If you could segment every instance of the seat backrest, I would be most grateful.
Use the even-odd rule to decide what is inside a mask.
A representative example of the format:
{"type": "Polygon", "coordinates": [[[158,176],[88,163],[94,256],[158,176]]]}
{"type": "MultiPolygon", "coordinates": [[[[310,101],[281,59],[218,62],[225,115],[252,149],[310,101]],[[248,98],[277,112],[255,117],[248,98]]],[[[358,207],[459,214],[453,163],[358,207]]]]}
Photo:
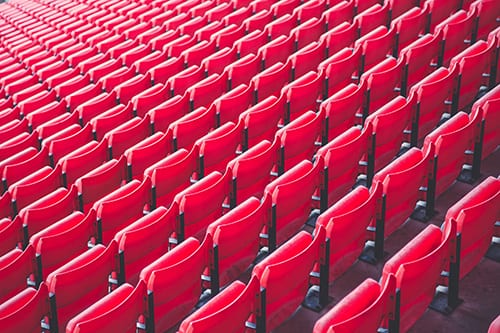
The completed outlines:
{"type": "Polygon", "coordinates": [[[267,68],[252,78],[255,90],[256,102],[262,101],[264,99],[272,95],[279,96],[282,87],[286,84],[291,80],[291,71],[292,67],[291,62],[286,62],[285,64],[278,62],[273,65],[267,68]]]}
{"type": "Polygon", "coordinates": [[[290,55],[287,61],[292,61],[292,79],[298,78],[311,71],[316,71],[319,63],[326,59],[327,52],[326,43],[325,39],[318,42],[314,41],[299,49],[294,53],[290,55]]]}
{"type": "MultiPolygon", "coordinates": [[[[423,6],[423,8],[416,6],[396,16],[391,16],[395,19],[390,24],[396,28],[397,47],[396,51],[398,52],[414,41],[419,39],[418,37],[425,33],[429,10],[428,6],[423,6]]],[[[390,6],[393,6],[396,1],[391,0],[390,6]]],[[[392,15],[394,15],[393,9],[389,9],[392,10],[392,15]]],[[[411,5],[410,1],[407,2],[411,5]]]]}
{"type": "Polygon", "coordinates": [[[500,182],[499,178],[489,177],[473,189],[451,207],[447,210],[445,221],[452,219],[457,222],[457,232],[461,233],[461,244],[460,279],[468,274],[479,262],[487,251],[491,243],[491,240],[494,234],[495,224],[500,218],[500,182]]]}
{"type": "Polygon", "coordinates": [[[366,118],[366,123],[372,123],[372,128],[375,135],[375,172],[388,164],[399,152],[402,144],[406,140],[404,131],[409,127],[412,116],[412,105],[405,97],[399,96],[394,98],[371,115],[366,118]]]}
{"type": "Polygon", "coordinates": [[[362,109],[364,101],[364,97],[366,90],[366,82],[364,81],[358,85],[351,83],[332,95],[321,103],[320,108],[324,114],[325,122],[323,144],[326,144],[342,134],[350,128],[361,122],[362,113],[362,109]]]}
{"type": "Polygon", "coordinates": [[[174,151],[180,148],[191,149],[196,140],[211,131],[216,126],[216,119],[215,108],[207,108],[201,107],[176,120],[170,124],[169,129],[172,132],[174,151]]]}
{"type": "Polygon", "coordinates": [[[355,2],[351,1],[340,1],[330,8],[322,13],[322,16],[325,20],[327,30],[332,30],[333,28],[346,21],[351,23],[354,16],[355,10],[355,2]]]}
{"type": "Polygon", "coordinates": [[[83,253],[90,247],[95,245],[96,233],[94,225],[96,218],[95,210],[91,210],[88,214],[84,215],[80,212],[74,212],[66,217],[61,219],[43,230],[30,237],[30,244],[36,249],[37,258],[38,272],[41,279],[45,278],[52,272],[61,266],[83,253]]]}
{"type": "Polygon", "coordinates": [[[500,109],[500,88],[497,84],[497,87],[493,89],[478,100],[476,102],[472,108],[471,117],[475,117],[475,113],[479,113],[485,122],[484,126],[483,145],[482,157],[483,159],[490,155],[497,147],[500,143],[500,138],[497,134],[500,126],[500,112],[495,111],[500,109]]]}
{"type": "Polygon", "coordinates": [[[374,182],[380,181],[383,188],[383,192],[385,196],[385,206],[384,229],[386,237],[396,230],[400,225],[406,221],[413,211],[417,202],[422,199],[419,189],[427,186],[428,176],[432,171],[434,154],[433,147],[424,151],[414,147],[393,161],[374,175],[374,182]],[[402,186],[406,189],[402,191],[402,186]]]}
{"type": "Polygon", "coordinates": [[[127,149],[124,154],[127,158],[127,178],[130,179],[142,180],[144,171],[150,166],[167,156],[171,149],[171,142],[168,135],[161,132],[156,132],[135,145],[127,149]]]}
{"type": "Polygon", "coordinates": [[[311,160],[317,148],[316,142],[320,143],[321,133],[321,127],[323,120],[323,114],[311,111],[307,111],[281,129],[276,132],[275,140],[279,141],[281,151],[278,161],[278,171],[280,174],[288,170],[303,160],[311,160]]]}
{"type": "Polygon", "coordinates": [[[0,273],[5,285],[0,291],[0,302],[3,303],[27,287],[27,284],[35,285],[35,276],[37,275],[35,259],[35,249],[29,245],[23,251],[17,248],[10,251],[0,257],[0,273]]]}
{"type": "Polygon", "coordinates": [[[33,288],[27,288],[11,298],[0,306],[0,324],[2,328],[2,331],[10,333],[19,332],[29,332],[31,333],[40,332],[41,328],[41,322],[44,321],[49,314],[48,293],[46,284],[42,283],[37,290],[33,288]]]}
{"type": "Polygon", "coordinates": [[[108,142],[111,158],[118,158],[129,148],[151,135],[150,119],[148,114],[143,118],[135,117],[120,125],[107,133],[104,137],[108,142]]]}
{"type": "Polygon", "coordinates": [[[287,109],[286,120],[289,121],[295,119],[306,111],[318,111],[318,102],[321,98],[324,78],[323,78],[322,74],[318,74],[314,71],[310,71],[282,88],[282,94],[286,94],[287,98],[287,109]]]}
{"type": "Polygon", "coordinates": [[[471,44],[474,23],[476,15],[476,11],[474,8],[472,11],[468,12],[460,10],[455,13],[438,24],[435,29],[435,32],[442,30],[443,34],[444,51],[443,56],[443,65],[448,66],[452,57],[458,54],[471,44]]]}
{"type": "Polygon", "coordinates": [[[62,186],[61,167],[58,165],[53,169],[45,167],[34,173],[33,177],[29,176],[9,187],[9,191],[12,196],[12,203],[14,212],[18,212],[23,208],[54,191],[58,188],[62,186]]]}
{"type": "MultiPolygon", "coordinates": [[[[348,192],[355,183],[360,170],[358,164],[364,155],[368,152],[370,136],[371,131],[367,130],[361,130],[356,127],[352,127],[343,133],[318,150],[316,157],[321,163],[324,169],[324,174],[321,181],[322,199],[326,201],[328,207],[329,207],[348,192]]],[[[372,125],[368,125],[369,130],[372,125]]]]}
{"type": "Polygon", "coordinates": [[[349,84],[353,83],[353,75],[359,72],[361,61],[361,48],[358,47],[354,49],[344,48],[335,53],[318,65],[318,70],[323,71],[325,79],[325,86],[323,95],[325,99],[342,90],[349,84]]]}
{"type": "Polygon", "coordinates": [[[200,178],[214,171],[224,172],[227,162],[234,158],[238,149],[241,146],[243,138],[243,129],[244,123],[241,121],[236,124],[229,122],[225,124],[197,140],[194,145],[194,149],[198,152],[198,164],[197,177],[200,178]]]}
{"type": "Polygon", "coordinates": [[[423,79],[428,75],[433,72],[438,64],[438,59],[440,52],[440,45],[442,38],[442,31],[435,34],[427,34],[413,41],[413,42],[400,50],[399,55],[401,56],[405,55],[406,63],[406,71],[404,79],[406,80],[405,86],[408,92],[415,84],[423,79]]]}
{"type": "Polygon", "coordinates": [[[57,323],[59,331],[63,331],[70,319],[106,295],[110,291],[109,280],[109,276],[116,271],[117,243],[113,241],[106,247],[99,244],[75,258],[48,275],[46,281],[51,297],[51,309],[56,311],[57,319],[57,323]]]}
{"type": "Polygon", "coordinates": [[[202,307],[184,320],[179,327],[179,333],[207,333],[217,329],[221,329],[225,332],[232,333],[240,332],[245,330],[247,320],[255,308],[255,296],[259,291],[259,282],[256,277],[252,277],[247,285],[237,280],[231,284],[220,293],[214,297],[202,307]]]}
{"type": "Polygon", "coordinates": [[[223,216],[209,225],[206,233],[212,236],[214,244],[218,246],[219,278],[219,285],[224,286],[240,276],[251,264],[257,256],[260,247],[259,238],[261,232],[268,219],[266,205],[254,197],[250,197],[223,216]]]}
{"type": "Polygon", "coordinates": [[[244,147],[248,149],[254,146],[263,140],[273,141],[273,139],[278,128],[279,123],[284,119],[286,103],[286,99],[284,95],[280,95],[280,97],[270,96],[263,100],[262,100],[241,114],[240,116],[245,122],[245,138],[244,147]]]}
{"type": "Polygon", "coordinates": [[[491,72],[494,46],[493,42],[489,44],[484,41],[479,41],[474,44],[455,56],[450,61],[450,67],[459,66],[460,83],[458,93],[458,110],[467,110],[475,100],[482,85],[486,85],[489,83],[485,81],[485,76],[487,77],[491,72]]]}
{"type": "Polygon", "coordinates": [[[329,281],[333,281],[346,271],[357,259],[365,246],[366,238],[366,230],[368,226],[374,222],[379,207],[382,194],[382,188],[379,183],[374,183],[370,190],[364,187],[359,186],[339,200],[319,216],[316,223],[316,231],[321,226],[325,228],[326,232],[326,237],[330,239],[330,271],[329,281]]]}
{"type": "Polygon", "coordinates": [[[310,234],[304,231],[299,233],[254,267],[251,273],[259,279],[261,288],[265,288],[266,294],[266,301],[265,308],[260,311],[265,311],[266,325],[266,331],[272,331],[293,313],[300,304],[305,296],[309,287],[309,275],[314,265],[320,258],[320,248],[325,240],[325,231],[321,228],[319,233],[312,238],[310,234]]]}
{"type": "Polygon", "coordinates": [[[151,181],[148,176],[141,182],[134,180],[115,190],[99,200],[95,202],[93,207],[97,213],[98,241],[104,244],[108,244],[119,230],[144,215],[144,208],[150,205],[151,181]]]}
{"type": "Polygon", "coordinates": [[[366,279],[350,293],[346,296],[333,308],[324,315],[316,322],[313,333],[335,333],[362,332],[375,332],[380,327],[384,326],[384,322],[392,317],[394,309],[394,295],[396,287],[395,275],[391,275],[382,286],[376,281],[370,278],[366,279]]]}
{"type": "Polygon", "coordinates": [[[35,234],[78,209],[77,194],[77,189],[73,186],[68,190],[61,187],[36,201],[24,208],[19,212],[19,216],[22,221],[27,236],[35,234]]]}
{"type": "Polygon", "coordinates": [[[227,167],[228,172],[231,172],[233,184],[231,190],[231,206],[238,205],[251,196],[254,196],[258,198],[262,197],[265,186],[271,181],[271,172],[276,164],[278,155],[277,145],[274,141],[272,145],[267,139],[262,141],[231,161],[228,162],[227,167]]]}
{"type": "Polygon", "coordinates": [[[241,84],[237,86],[233,86],[233,89],[213,101],[211,107],[215,107],[216,111],[216,115],[217,127],[230,121],[234,123],[238,122],[240,114],[251,106],[253,102],[253,87],[241,84]]]}
{"type": "Polygon", "coordinates": [[[185,94],[183,95],[176,95],[148,111],[151,119],[151,122],[155,132],[160,131],[166,132],[171,124],[178,119],[185,115],[189,112],[189,96],[185,94]]]}
{"type": "Polygon", "coordinates": [[[120,187],[122,183],[126,178],[125,176],[126,172],[126,159],[122,156],[119,160],[113,159],[105,163],[77,179],[75,182],[78,192],[80,204],[80,210],[87,212],[94,202],[120,187]]]}
{"type": "Polygon", "coordinates": [[[126,282],[111,293],[105,296],[71,319],[68,323],[66,328],[66,332],[79,333],[112,330],[118,330],[121,332],[131,333],[136,332],[136,326],[138,318],[145,313],[147,292],[145,283],[141,280],[135,288],[126,282]]]}
{"type": "Polygon", "coordinates": [[[388,55],[392,55],[395,39],[395,34],[396,30],[392,27],[389,29],[383,26],[379,26],[359,39],[355,42],[355,47],[360,46],[362,49],[362,69],[359,71],[363,72],[369,69],[384,59],[388,55]]]}
{"type": "Polygon", "coordinates": [[[179,213],[178,233],[180,238],[193,236],[201,241],[209,224],[218,218],[223,215],[223,205],[229,193],[229,174],[224,174],[214,171],[196,183],[176,195],[173,202],[178,205],[179,213]]]}
{"type": "Polygon", "coordinates": [[[405,331],[409,329],[421,315],[425,312],[435,293],[435,289],[440,280],[441,272],[447,268],[454,245],[454,240],[456,236],[456,224],[452,224],[442,232],[437,226],[430,225],[416,236],[384,265],[381,282],[385,283],[393,273],[396,277],[396,285],[401,291],[400,324],[400,328],[405,331]]]}
{"type": "Polygon", "coordinates": [[[420,139],[424,137],[434,129],[438,125],[443,113],[450,113],[450,107],[445,103],[451,101],[452,97],[453,89],[455,89],[458,78],[458,68],[456,67],[450,70],[443,67],[439,68],[419,82],[414,85],[410,90],[410,94],[416,94],[419,114],[418,135],[420,139]]]}
{"type": "Polygon", "coordinates": [[[467,150],[473,150],[475,141],[479,131],[479,117],[472,118],[463,112],[459,112],[431,133],[426,136],[424,143],[424,147],[428,147],[432,141],[435,146],[435,154],[438,160],[436,179],[436,195],[438,196],[444,192],[455,180],[461,171],[463,164],[468,161],[465,152],[467,150]]]}
{"type": "Polygon", "coordinates": [[[297,232],[304,223],[305,225],[313,206],[312,197],[319,185],[319,169],[318,164],[313,165],[311,162],[304,160],[267,185],[265,189],[265,195],[271,196],[273,207],[272,224],[276,229],[276,238],[277,244],[281,244],[297,232]]]}
{"type": "Polygon", "coordinates": [[[353,19],[355,24],[357,24],[359,36],[362,36],[379,26],[387,26],[390,20],[389,15],[389,11],[390,7],[388,1],[382,5],[376,3],[363,11],[359,11],[358,7],[358,13],[353,19]]]}
{"type": "Polygon", "coordinates": [[[161,205],[169,208],[176,193],[191,185],[190,178],[196,169],[196,155],[182,148],[147,168],[144,172],[145,176],[151,177],[152,181],[152,209],[161,205]]]}
{"type": "Polygon", "coordinates": [[[201,293],[201,275],[206,267],[209,265],[209,252],[212,247],[211,238],[207,238],[201,243],[194,238],[188,238],[183,242],[148,266],[141,271],[140,279],[147,282],[148,296],[148,303],[153,306],[148,308],[149,319],[148,324],[150,328],[156,331],[165,331],[174,325],[188,314],[197,302],[201,293]]]}

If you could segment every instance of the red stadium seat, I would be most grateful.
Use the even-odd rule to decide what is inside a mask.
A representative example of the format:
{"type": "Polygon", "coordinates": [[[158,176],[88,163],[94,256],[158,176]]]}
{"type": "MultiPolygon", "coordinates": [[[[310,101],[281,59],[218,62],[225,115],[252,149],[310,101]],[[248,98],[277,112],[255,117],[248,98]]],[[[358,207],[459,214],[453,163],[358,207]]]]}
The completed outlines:
{"type": "Polygon", "coordinates": [[[245,129],[244,148],[247,149],[254,146],[263,140],[267,140],[272,141],[278,128],[278,124],[284,119],[286,102],[285,98],[282,94],[279,99],[274,96],[269,96],[242,113],[240,116],[245,123],[245,129]]]}
{"type": "Polygon", "coordinates": [[[160,104],[148,111],[154,131],[161,131],[165,132],[173,122],[185,115],[189,112],[189,97],[185,94],[183,96],[177,95],[171,98],[160,104]]]}
{"type": "Polygon", "coordinates": [[[278,62],[264,70],[252,78],[252,82],[255,90],[256,102],[262,101],[263,100],[271,95],[278,96],[282,87],[286,84],[291,81],[291,62],[286,62],[285,64],[278,62]]]}
{"type": "Polygon", "coordinates": [[[104,140],[108,141],[108,145],[111,157],[119,158],[126,150],[146,138],[151,134],[150,121],[149,117],[145,116],[144,118],[136,117],[129,120],[106,133],[104,140]]]}
{"type": "Polygon", "coordinates": [[[366,9],[360,12],[358,7],[358,14],[352,19],[357,26],[359,36],[363,36],[369,32],[373,30],[379,26],[388,26],[389,18],[389,4],[388,2],[383,5],[377,3],[366,9]]]}
{"type": "Polygon", "coordinates": [[[181,148],[191,149],[196,140],[202,136],[210,132],[215,126],[216,120],[215,109],[211,108],[207,109],[202,106],[171,123],[167,132],[172,132],[174,150],[181,148]]]}
{"type": "Polygon", "coordinates": [[[307,111],[284,127],[276,132],[275,140],[279,141],[280,149],[278,164],[278,173],[281,174],[303,160],[311,160],[317,149],[317,143],[319,144],[321,136],[321,127],[323,120],[323,114],[311,111],[307,111]]]}
{"type": "Polygon", "coordinates": [[[153,209],[162,205],[169,208],[173,199],[176,194],[186,188],[191,184],[190,179],[192,175],[196,170],[196,155],[193,151],[189,152],[182,148],[177,151],[149,167],[144,172],[144,174],[152,178],[152,205],[153,209]]]}
{"type": "Polygon", "coordinates": [[[324,60],[325,60],[327,52],[326,45],[326,41],[320,41],[319,43],[313,42],[299,49],[294,54],[290,55],[288,61],[292,61],[292,78],[294,79],[301,76],[311,71],[316,71],[319,63],[324,60]]]}
{"type": "Polygon", "coordinates": [[[97,330],[120,330],[120,332],[135,332],[138,319],[146,312],[146,306],[144,300],[147,294],[147,289],[145,283],[141,281],[136,287],[126,283],[117,288],[113,293],[107,295],[71,319],[68,323],[66,329],[67,332],[94,332],[97,330]]]}
{"type": "Polygon", "coordinates": [[[320,108],[325,117],[323,133],[323,144],[325,144],[332,140],[353,126],[361,123],[363,102],[366,89],[366,84],[363,80],[360,85],[350,84],[332,95],[321,103],[320,108]]]}
{"type": "Polygon", "coordinates": [[[191,332],[195,333],[208,332],[214,329],[221,329],[228,333],[233,333],[240,332],[246,329],[246,323],[254,310],[254,306],[259,289],[259,282],[256,277],[252,277],[246,286],[241,281],[236,281],[231,284],[220,293],[214,297],[201,308],[185,319],[181,324],[179,328],[179,333],[184,333],[191,332]]]}
{"type": "Polygon", "coordinates": [[[312,111],[316,112],[319,108],[318,101],[321,100],[323,87],[322,87],[324,79],[323,75],[311,71],[301,76],[297,79],[288,84],[282,88],[282,94],[286,95],[287,99],[287,108],[285,116],[285,123],[287,123],[291,120],[294,120],[301,116],[305,111],[312,111]]]}
{"type": "Polygon", "coordinates": [[[177,238],[178,242],[182,242],[186,237],[194,237],[198,239],[202,239],[209,224],[222,216],[224,212],[223,205],[229,193],[229,174],[224,174],[214,171],[196,183],[175,195],[173,204],[179,215],[177,218],[177,238]]]}
{"type": "Polygon", "coordinates": [[[464,151],[469,150],[473,150],[479,130],[479,116],[472,118],[463,112],[459,112],[448,121],[426,136],[424,143],[425,150],[431,143],[435,145],[435,154],[437,158],[437,172],[434,176],[436,181],[436,196],[441,195],[455,180],[459,175],[462,170],[462,166],[469,161],[464,151]]]}
{"type": "Polygon", "coordinates": [[[363,155],[368,151],[370,139],[371,124],[367,124],[367,127],[362,132],[360,129],[353,127],[343,133],[318,150],[317,155],[321,162],[320,165],[324,170],[324,174],[321,186],[321,210],[323,211],[332,204],[342,197],[355,183],[360,171],[358,165],[363,155]]]}
{"type": "Polygon", "coordinates": [[[227,73],[220,74],[213,74],[204,79],[197,82],[187,89],[185,93],[189,95],[190,111],[192,111],[200,107],[204,107],[208,108],[213,101],[215,99],[219,97],[224,94],[227,90],[227,73]]]}
{"type": "Polygon", "coordinates": [[[312,197],[319,185],[319,167],[308,161],[303,161],[293,167],[275,180],[267,185],[264,192],[264,196],[269,196],[272,200],[272,219],[268,227],[269,247],[271,251],[278,245],[282,244],[298,231],[306,222],[311,212],[313,204],[312,197]]]}
{"type": "Polygon", "coordinates": [[[319,42],[325,44],[327,51],[327,56],[331,56],[334,54],[347,47],[349,48],[355,43],[357,36],[357,25],[353,23],[344,22],[339,24],[326,32],[320,37],[319,42]]]}
{"type": "Polygon", "coordinates": [[[326,237],[331,239],[330,248],[330,260],[329,281],[333,281],[347,271],[358,258],[361,254],[365,246],[366,238],[366,230],[372,221],[376,218],[377,210],[377,203],[380,199],[382,194],[382,188],[376,183],[370,190],[362,186],[358,187],[337,201],[319,216],[316,222],[316,231],[321,226],[325,228],[326,232],[326,237]]]}
{"type": "Polygon", "coordinates": [[[96,224],[98,233],[97,238],[98,243],[108,244],[113,238],[116,232],[125,227],[144,215],[144,209],[146,205],[150,206],[150,197],[151,183],[150,178],[146,178],[141,182],[133,180],[121,187],[108,194],[94,203],[93,207],[97,213],[97,220],[96,224]]]}
{"type": "Polygon", "coordinates": [[[234,88],[241,84],[246,84],[248,85],[252,78],[256,75],[261,71],[262,67],[261,57],[252,53],[249,53],[226,67],[224,71],[228,73],[228,83],[230,88],[234,88]]]}
{"type": "Polygon", "coordinates": [[[243,37],[234,42],[234,46],[237,50],[238,57],[243,57],[251,53],[256,54],[260,47],[268,42],[268,37],[265,31],[253,30],[243,37]]]}
{"type": "Polygon", "coordinates": [[[214,107],[216,115],[216,125],[219,126],[224,123],[231,122],[235,123],[238,122],[239,116],[252,105],[253,99],[253,87],[244,84],[240,84],[213,101],[210,107],[214,107]]]}
{"type": "Polygon", "coordinates": [[[295,43],[294,39],[292,35],[281,35],[277,36],[266,44],[260,47],[257,53],[261,57],[263,68],[269,68],[278,63],[285,63],[288,58],[295,50],[295,43]]]}
{"type": "Polygon", "coordinates": [[[423,5],[429,7],[430,23],[428,28],[428,32],[433,32],[437,24],[441,23],[444,20],[460,9],[460,2],[456,0],[452,0],[445,3],[440,2],[435,0],[426,0],[423,5]]]}
{"type": "Polygon", "coordinates": [[[62,218],[43,230],[31,236],[29,243],[36,251],[36,257],[38,268],[38,272],[40,280],[44,279],[51,273],[69,261],[82,254],[95,244],[96,234],[94,226],[96,217],[94,209],[85,216],[80,212],[74,212],[62,218]]]}
{"type": "Polygon", "coordinates": [[[362,73],[371,68],[387,57],[387,55],[392,55],[394,46],[396,30],[394,28],[388,29],[382,26],[380,26],[364,36],[355,41],[355,47],[361,47],[362,51],[362,56],[360,72],[362,73]]]}
{"type": "MultiPolygon", "coordinates": [[[[382,217],[384,221],[384,237],[391,235],[394,231],[408,219],[414,210],[418,201],[422,199],[419,188],[427,186],[428,176],[432,171],[431,168],[435,151],[431,148],[424,151],[416,148],[412,148],[375,174],[373,182],[379,182],[383,188],[383,192],[385,203],[385,215],[382,217]],[[402,184],[405,186],[405,191],[400,191],[402,184]]],[[[375,222],[371,225],[375,227],[375,222]]]]}
{"type": "Polygon", "coordinates": [[[88,212],[94,202],[95,202],[119,187],[125,179],[126,167],[126,160],[122,156],[119,160],[113,159],[103,164],[77,179],[75,183],[78,189],[79,202],[80,210],[84,212],[88,212]]]}
{"type": "Polygon", "coordinates": [[[413,86],[410,92],[410,96],[415,93],[416,97],[416,105],[418,116],[414,119],[418,120],[418,125],[415,123],[412,133],[416,138],[420,139],[424,137],[434,129],[439,123],[444,114],[449,113],[454,88],[455,89],[458,69],[456,67],[450,71],[444,68],[440,68],[435,71],[413,86]]]}
{"type": "Polygon", "coordinates": [[[482,156],[483,159],[492,154],[500,144],[500,139],[497,134],[499,129],[498,130],[499,123],[500,125],[499,113],[494,110],[498,110],[500,99],[500,89],[498,86],[486,94],[475,103],[472,108],[471,117],[475,118],[477,113],[485,123],[484,126],[483,145],[482,156]]]}
{"type": "Polygon", "coordinates": [[[116,271],[117,264],[115,258],[117,251],[117,246],[116,242],[112,242],[106,247],[99,244],[59,268],[53,272],[45,279],[50,293],[51,313],[56,319],[53,324],[58,326],[59,331],[63,331],[70,320],[76,315],[90,306],[103,297],[109,292],[110,288],[109,276],[116,271]]]}
{"type": "Polygon", "coordinates": [[[309,288],[309,275],[314,264],[320,260],[321,256],[320,246],[325,240],[325,234],[324,229],[321,229],[311,240],[311,235],[303,231],[299,233],[283,246],[279,247],[276,251],[254,267],[252,274],[259,278],[261,289],[261,294],[265,293],[265,302],[259,306],[259,310],[263,312],[263,319],[257,318],[257,328],[267,332],[273,330],[294,313],[304,298],[309,288]],[[287,279],[282,278],[287,275],[287,279]]]}
{"type": "Polygon", "coordinates": [[[359,72],[361,61],[361,48],[356,48],[353,50],[345,48],[340,51],[332,55],[327,59],[318,65],[318,70],[324,73],[325,80],[325,84],[323,96],[325,99],[342,90],[348,85],[354,82],[353,76],[359,72]]]}
{"type": "Polygon", "coordinates": [[[440,58],[441,31],[435,35],[427,34],[400,50],[400,56],[405,58],[406,62],[404,71],[402,93],[407,94],[414,85],[433,72],[439,64],[440,58]]]}
{"type": "Polygon", "coordinates": [[[474,1],[468,10],[472,11],[476,10],[477,14],[477,18],[475,20],[475,24],[474,28],[476,31],[476,35],[474,40],[486,39],[489,32],[495,29],[499,26],[498,19],[499,13],[494,1],[489,0],[485,1],[474,1]]]}
{"type": "MultiPolygon", "coordinates": [[[[422,7],[424,8],[414,7],[406,11],[400,16],[394,19],[391,24],[396,30],[396,40],[395,51],[398,52],[405,48],[413,42],[420,39],[420,36],[425,34],[428,15],[429,10],[427,6],[422,7]]],[[[393,6],[395,1],[394,0],[392,4],[393,6]]]]}
{"type": "MultiPolygon", "coordinates": [[[[213,222],[208,226],[207,233],[212,237],[214,244],[217,248],[217,255],[213,260],[218,260],[217,283],[221,286],[225,286],[240,276],[254,261],[259,253],[260,245],[260,239],[259,237],[267,219],[266,205],[262,203],[254,196],[244,201],[222,217],[213,222]]],[[[215,277],[211,275],[211,280],[215,277]]]]}
{"type": "MultiPolygon", "coordinates": [[[[369,151],[367,158],[368,168],[371,168],[370,158],[374,158],[374,171],[376,172],[389,163],[400,151],[402,145],[407,139],[405,133],[405,129],[409,127],[412,116],[412,103],[400,96],[397,96],[374,113],[367,117],[366,122],[372,124],[372,140],[373,138],[372,146],[375,151],[369,151]],[[371,153],[374,156],[370,157],[371,153]]],[[[373,176],[370,169],[368,172],[368,184],[371,184],[370,177],[373,176]]]]}
{"type": "Polygon", "coordinates": [[[434,296],[436,287],[440,280],[440,275],[442,270],[446,270],[453,250],[452,244],[454,244],[456,226],[447,227],[443,232],[436,226],[430,225],[416,236],[384,265],[381,281],[384,285],[393,273],[396,277],[396,287],[400,289],[401,296],[400,319],[400,330],[407,331],[424,312],[434,296]]]}
{"type": "Polygon", "coordinates": [[[458,66],[459,79],[458,88],[455,92],[455,101],[452,112],[467,110],[471,107],[476,98],[480,93],[480,89],[488,84],[484,78],[489,76],[492,65],[491,60],[493,57],[493,44],[488,44],[484,41],[479,41],[462,52],[451,59],[449,67],[458,66]]]}
{"type": "Polygon", "coordinates": [[[32,246],[28,245],[24,251],[17,248],[12,250],[0,257],[0,272],[5,285],[0,292],[0,302],[3,303],[11,298],[29,286],[36,286],[37,269],[35,259],[35,251],[32,246]]]}
{"type": "Polygon", "coordinates": [[[350,23],[355,15],[355,1],[340,1],[322,13],[322,17],[324,18],[326,25],[327,31],[331,30],[340,24],[346,21],[350,23]]]}
{"type": "Polygon", "coordinates": [[[148,295],[148,316],[147,321],[148,329],[156,331],[164,331],[173,326],[183,318],[188,315],[198,300],[201,293],[201,275],[205,268],[209,266],[208,252],[212,247],[211,238],[206,238],[201,244],[196,238],[189,238],[151,264],[147,266],[141,271],[140,279],[147,283],[148,295]]]}
{"type": "Polygon", "coordinates": [[[487,251],[494,235],[495,223],[499,218],[498,209],[500,201],[500,180],[493,177],[489,177],[473,189],[447,210],[445,220],[448,221],[452,219],[457,221],[457,232],[461,234],[460,271],[460,280],[469,273],[480,261],[487,251]]]}
{"type": "Polygon", "coordinates": [[[9,191],[12,196],[12,204],[14,213],[16,213],[33,202],[54,191],[58,188],[62,186],[61,169],[58,165],[53,169],[47,166],[20,180],[20,181],[9,186],[9,191]]]}
{"type": "Polygon", "coordinates": [[[198,166],[197,177],[201,178],[214,171],[224,172],[227,163],[236,156],[236,152],[241,145],[243,137],[243,123],[241,122],[236,124],[229,122],[211,132],[197,140],[194,145],[194,149],[198,155],[198,166]]]}
{"type": "Polygon", "coordinates": [[[444,44],[442,58],[443,56],[443,65],[448,66],[452,57],[453,57],[461,52],[471,44],[471,42],[473,31],[474,19],[476,16],[475,10],[470,13],[460,10],[448,18],[437,25],[435,29],[435,33],[443,30],[443,38],[442,43],[444,44]]]}
{"type": "Polygon", "coordinates": [[[397,60],[391,57],[387,58],[364,73],[361,77],[361,81],[366,81],[367,90],[365,94],[365,104],[363,114],[365,118],[372,113],[385,105],[398,96],[401,90],[404,61],[405,63],[404,56],[397,60]]]}
{"type": "Polygon", "coordinates": [[[131,224],[123,228],[115,234],[114,238],[117,242],[119,246],[120,268],[118,277],[121,282],[136,284],[139,279],[139,274],[142,269],[169,251],[169,239],[175,230],[175,213],[173,209],[168,210],[164,207],[159,207],[150,213],[140,218],[131,224]]]}
{"type": "Polygon", "coordinates": [[[389,275],[384,284],[380,284],[371,278],[366,279],[355,289],[341,300],[338,304],[319,319],[314,326],[313,333],[323,333],[334,332],[343,333],[359,331],[360,332],[374,332],[385,325],[386,321],[394,318],[394,306],[393,301],[396,284],[394,275],[389,275]]]}
{"type": "Polygon", "coordinates": [[[27,288],[22,291],[0,306],[0,324],[5,332],[38,332],[41,328],[41,322],[46,320],[49,314],[48,297],[48,293],[47,286],[42,283],[38,289],[31,288],[27,288]]]}

